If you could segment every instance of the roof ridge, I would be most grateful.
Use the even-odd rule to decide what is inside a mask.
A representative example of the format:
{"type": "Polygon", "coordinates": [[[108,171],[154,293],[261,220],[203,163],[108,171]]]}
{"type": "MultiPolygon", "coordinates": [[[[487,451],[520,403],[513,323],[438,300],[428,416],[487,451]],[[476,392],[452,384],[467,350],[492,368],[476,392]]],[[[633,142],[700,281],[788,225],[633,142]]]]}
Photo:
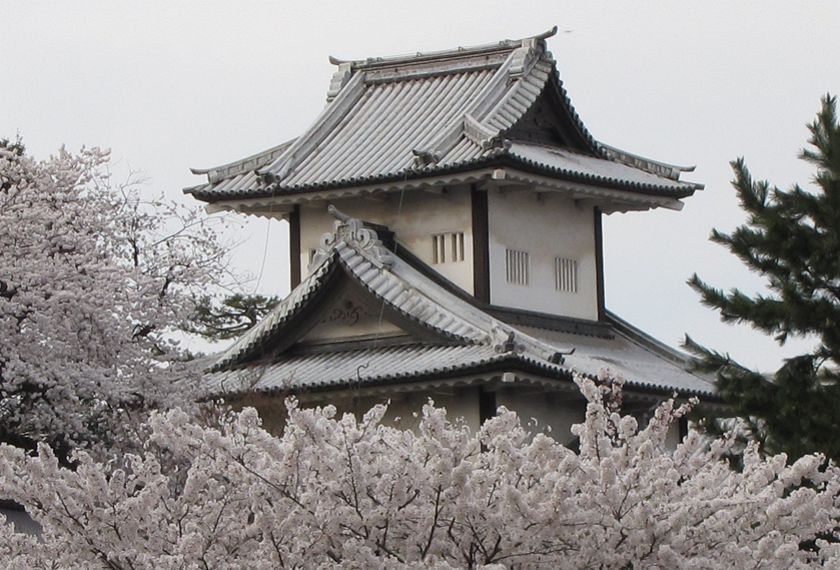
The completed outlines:
{"type": "Polygon", "coordinates": [[[607,158],[638,169],[675,180],[679,180],[680,174],[684,172],[693,172],[697,165],[684,166],[680,166],[652,159],[611,146],[597,140],[597,142],[607,158]]]}
{"type": "Polygon", "coordinates": [[[542,42],[556,34],[558,29],[555,24],[551,29],[539,34],[514,40],[507,39],[496,42],[471,46],[460,46],[456,48],[390,56],[372,57],[356,60],[348,60],[329,56],[329,63],[338,66],[349,63],[353,69],[370,69],[398,65],[407,65],[430,61],[466,57],[488,53],[504,51],[512,51],[530,42],[542,42]]]}
{"type": "Polygon", "coordinates": [[[436,135],[427,142],[419,145],[413,150],[418,164],[424,166],[441,160],[465,137],[484,151],[504,143],[501,136],[522,118],[534,103],[550,77],[550,73],[543,73],[544,77],[539,77],[539,63],[543,62],[553,66],[554,62],[546,48],[545,41],[523,41],[522,45],[512,50],[472,103],[467,107],[436,135]]]}

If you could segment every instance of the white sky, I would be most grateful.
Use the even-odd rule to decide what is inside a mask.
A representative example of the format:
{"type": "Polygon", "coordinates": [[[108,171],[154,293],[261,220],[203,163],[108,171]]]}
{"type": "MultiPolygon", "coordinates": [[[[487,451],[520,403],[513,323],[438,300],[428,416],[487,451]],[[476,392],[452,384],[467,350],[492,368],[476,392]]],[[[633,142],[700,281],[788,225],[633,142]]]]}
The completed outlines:
{"type": "MultiPolygon", "coordinates": [[[[786,352],[750,328],[723,325],[684,283],[694,270],[715,285],[756,290],[761,283],[724,249],[706,241],[712,226],[729,231],[743,220],[730,185],[729,160],[744,155],[755,176],[783,186],[810,181],[811,169],[796,158],[824,92],[840,93],[840,1],[752,1],[538,2],[482,1],[370,2],[144,1],[21,2],[0,0],[0,138],[20,133],[32,154],[45,158],[62,144],[111,147],[119,172],[138,168],[148,177],[148,190],[180,199],[182,187],[201,182],[187,168],[212,166],[240,158],[298,135],[322,109],[332,70],[326,57],[357,58],[441,49],[533,35],[557,24],[562,31],[548,42],[577,111],[596,139],[668,163],[699,165],[686,179],[706,183],[706,190],[687,200],[683,212],[659,211],[608,216],[604,221],[607,307],[670,345],[677,345],[685,332],[755,367],[773,369],[786,352]]],[[[260,291],[288,293],[286,224],[273,224],[260,291]]],[[[241,268],[259,273],[266,236],[265,221],[253,221],[231,238],[247,242],[234,253],[241,268]]]]}

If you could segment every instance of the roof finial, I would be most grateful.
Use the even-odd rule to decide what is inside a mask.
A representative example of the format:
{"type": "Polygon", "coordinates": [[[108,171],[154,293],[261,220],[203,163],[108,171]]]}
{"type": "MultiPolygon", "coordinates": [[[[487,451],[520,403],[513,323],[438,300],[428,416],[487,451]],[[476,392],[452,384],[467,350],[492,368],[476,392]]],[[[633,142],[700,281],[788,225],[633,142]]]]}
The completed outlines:
{"type": "Polygon", "coordinates": [[[327,209],[328,213],[339,221],[347,223],[351,221],[353,218],[337,209],[333,204],[328,204],[327,209]]]}
{"type": "Polygon", "coordinates": [[[322,235],[320,241],[320,246],[313,257],[310,268],[318,266],[325,259],[331,255],[337,245],[342,242],[352,247],[375,265],[382,267],[390,266],[393,262],[391,254],[379,239],[378,235],[374,229],[365,226],[363,221],[352,217],[338,210],[333,204],[329,204],[326,211],[336,219],[333,231],[322,235]]]}
{"type": "Polygon", "coordinates": [[[558,30],[558,26],[556,25],[549,30],[537,35],[533,38],[539,40],[544,40],[557,34],[558,30]]]}

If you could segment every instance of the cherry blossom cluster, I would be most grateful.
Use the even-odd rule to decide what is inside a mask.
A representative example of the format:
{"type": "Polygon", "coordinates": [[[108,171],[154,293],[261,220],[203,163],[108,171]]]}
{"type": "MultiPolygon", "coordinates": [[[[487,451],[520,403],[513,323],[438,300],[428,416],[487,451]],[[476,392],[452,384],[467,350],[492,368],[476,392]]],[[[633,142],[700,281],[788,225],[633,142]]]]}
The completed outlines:
{"type": "Polygon", "coordinates": [[[134,436],[132,430],[146,417],[144,411],[164,405],[189,403],[188,383],[174,381],[187,375],[181,363],[185,354],[172,339],[171,331],[192,312],[194,296],[220,280],[225,270],[224,254],[211,223],[197,212],[156,199],[146,199],[135,184],[113,184],[108,169],[108,152],[93,148],[74,153],[62,149],[48,160],[36,161],[14,146],[0,143],[0,391],[0,440],[31,448],[36,441],[49,441],[60,453],[98,441],[101,449],[126,447],[134,436]]]}
{"type": "Polygon", "coordinates": [[[836,526],[840,512],[840,471],[819,456],[807,456],[788,466],[785,455],[763,458],[751,447],[737,470],[724,459],[732,440],[710,440],[692,432],[674,449],[666,449],[666,432],[688,408],[670,401],[661,404],[646,426],[613,410],[594,381],[576,379],[588,401],[585,422],[574,427],[581,448],[575,453],[543,434],[528,434],[514,412],[502,410],[475,433],[430,403],[424,407],[418,429],[412,431],[383,426],[384,406],[373,407],[361,420],[349,415],[337,417],[334,408],[302,409],[288,400],[288,421],[281,437],[265,432],[254,409],[226,415],[213,427],[201,427],[179,410],[153,415],[144,454],[128,456],[120,466],[102,464],[79,452],[75,471],[62,468],[46,445],[33,458],[9,446],[0,450],[0,492],[22,503],[44,528],[40,543],[5,530],[0,551],[12,567],[43,568],[79,566],[140,569],[211,568],[492,568],[515,567],[583,568],[804,568],[840,565],[836,526]]]}

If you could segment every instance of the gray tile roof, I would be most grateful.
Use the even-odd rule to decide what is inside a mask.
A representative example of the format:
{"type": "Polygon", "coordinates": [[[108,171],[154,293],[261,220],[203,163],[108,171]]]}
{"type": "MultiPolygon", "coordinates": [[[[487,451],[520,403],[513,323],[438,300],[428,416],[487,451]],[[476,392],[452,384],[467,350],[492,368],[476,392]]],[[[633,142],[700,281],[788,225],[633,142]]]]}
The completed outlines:
{"type": "Polygon", "coordinates": [[[629,191],[675,197],[687,196],[702,186],[678,180],[683,168],[658,163],[603,145],[594,139],[578,117],[559,78],[553,57],[546,51],[545,35],[484,46],[395,58],[340,62],[329,91],[330,103],[307,131],[295,140],[246,159],[212,169],[194,171],[208,176],[208,182],[184,190],[205,201],[289,194],[429,176],[492,165],[504,164],[558,178],[594,184],[604,184],[629,191]],[[549,92],[560,102],[556,111],[566,127],[567,145],[551,149],[506,138],[540,97],[549,92]]]}
{"type": "Polygon", "coordinates": [[[505,323],[446,288],[382,245],[373,230],[331,209],[338,219],[333,233],[325,235],[310,268],[311,273],[283,302],[217,359],[206,376],[207,386],[211,393],[273,392],[421,381],[436,377],[502,369],[527,372],[532,379],[568,380],[573,372],[594,375],[607,368],[624,377],[631,388],[662,393],[678,392],[706,396],[714,394],[713,381],[688,371],[688,358],[658,342],[611,315],[610,335],[590,336],[505,323]],[[293,346],[295,330],[291,323],[309,312],[316,314],[325,305],[314,302],[333,279],[345,279],[361,287],[377,302],[433,334],[423,339],[406,337],[389,347],[375,340],[360,348],[340,349],[337,345],[306,349],[306,354],[270,350],[272,345],[293,346]]]}
{"type": "Polygon", "coordinates": [[[290,356],[271,363],[253,365],[207,375],[208,387],[215,393],[240,393],[248,391],[266,393],[356,385],[371,385],[379,382],[422,379],[438,374],[461,371],[504,359],[507,355],[497,353],[491,345],[468,345],[418,345],[397,346],[290,356]]]}
{"type": "Polygon", "coordinates": [[[575,351],[564,358],[564,366],[579,373],[594,376],[605,370],[624,378],[629,388],[642,389],[664,393],[677,392],[688,395],[709,396],[716,393],[713,378],[691,372],[689,358],[671,349],[664,350],[657,341],[649,341],[628,331],[627,324],[614,322],[612,329],[615,333],[610,339],[523,327],[519,327],[525,332],[532,335],[549,344],[575,347],[575,351]]]}
{"type": "Polygon", "coordinates": [[[212,394],[270,393],[422,382],[473,374],[485,377],[492,372],[510,371],[519,373],[536,381],[543,379],[568,381],[574,372],[596,377],[603,369],[625,378],[627,389],[669,395],[674,392],[707,398],[715,396],[714,382],[692,373],[678,363],[651,352],[648,348],[620,334],[609,339],[544,331],[537,329],[522,329],[523,333],[534,335],[562,346],[574,345],[575,353],[564,357],[563,364],[554,364],[524,352],[502,351],[492,345],[430,345],[422,343],[286,356],[270,362],[256,363],[206,375],[207,388],[212,394]]]}

